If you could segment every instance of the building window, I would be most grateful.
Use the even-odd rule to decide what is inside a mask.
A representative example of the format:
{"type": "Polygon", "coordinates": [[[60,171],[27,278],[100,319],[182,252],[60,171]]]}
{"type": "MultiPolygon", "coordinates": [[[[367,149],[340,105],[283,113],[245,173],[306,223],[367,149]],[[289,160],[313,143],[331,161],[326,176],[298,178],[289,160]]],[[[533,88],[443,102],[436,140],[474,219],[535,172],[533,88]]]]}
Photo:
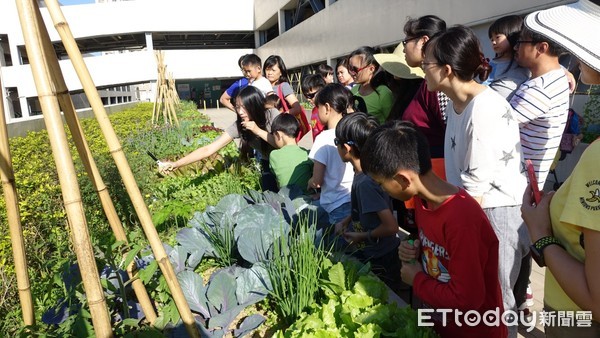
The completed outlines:
{"type": "Polygon", "coordinates": [[[296,8],[291,10],[286,10],[284,15],[285,19],[284,27],[286,31],[297,25],[310,17],[325,8],[325,1],[329,0],[298,0],[298,4],[296,8]]]}

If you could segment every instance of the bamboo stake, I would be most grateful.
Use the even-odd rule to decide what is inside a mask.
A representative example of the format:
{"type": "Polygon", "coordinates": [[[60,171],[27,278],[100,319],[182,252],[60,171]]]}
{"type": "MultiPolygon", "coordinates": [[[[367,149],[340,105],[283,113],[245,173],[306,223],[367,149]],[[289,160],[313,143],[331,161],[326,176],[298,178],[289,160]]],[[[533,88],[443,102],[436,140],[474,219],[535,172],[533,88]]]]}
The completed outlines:
{"type": "MultiPolygon", "coordinates": [[[[65,119],[70,130],[77,149],[88,176],[92,182],[101,202],[105,214],[117,241],[121,241],[128,245],[126,234],[115,208],[107,188],[102,178],[95,161],[91,153],[82,128],[78,118],[70,95],[63,76],[47,30],[38,7],[35,13],[46,58],[46,62],[51,72],[52,76],[58,95],[59,104],[63,111],[65,119]]],[[[132,287],[149,324],[153,324],[157,317],[147,292],[142,282],[135,274],[137,267],[133,261],[125,268],[132,282],[132,287]]],[[[123,251],[123,257],[127,256],[127,251],[123,251]]]]}
{"type": "Polygon", "coordinates": [[[58,32],[82,84],[87,97],[92,107],[124,183],[127,191],[136,211],[155,257],[165,278],[184,324],[189,335],[195,338],[199,338],[200,336],[195,320],[184,296],[171,264],[163,246],[133,175],[115,132],[109,120],[95,86],[64,16],[56,0],[46,0],[46,4],[53,21],[54,25],[58,32]]]}
{"type": "MultiPolygon", "coordinates": [[[[18,204],[18,199],[10,150],[8,133],[6,123],[3,97],[3,93],[0,93],[0,175],[2,183],[6,207],[16,274],[18,291],[22,312],[23,321],[26,326],[34,325],[35,321],[34,310],[29,279],[27,271],[27,262],[23,235],[18,204]]],[[[0,88],[2,88],[1,83],[1,75],[0,78],[0,88]]]]}
{"type": "Polygon", "coordinates": [[[44,53],[34,12],[38,5],[32,0],[18,0],[17,5],[27,51],[46,125],[54,159],[56,164],[66,213],[72,236],[73,244],[87,297],[94,329],[97,337],[112,337],[111,322],[104,295],[101,285],[89,235],[75,169],[70,153],[57,99],[54,87],[50,80],[50,72],[44,61],[44,53]]]}

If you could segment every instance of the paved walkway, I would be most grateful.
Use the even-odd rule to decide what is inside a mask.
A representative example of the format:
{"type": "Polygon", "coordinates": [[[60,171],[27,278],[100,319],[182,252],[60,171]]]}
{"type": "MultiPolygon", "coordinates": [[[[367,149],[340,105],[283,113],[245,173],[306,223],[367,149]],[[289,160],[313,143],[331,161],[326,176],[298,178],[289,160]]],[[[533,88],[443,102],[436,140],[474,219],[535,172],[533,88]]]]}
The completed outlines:
{"type": "MultiPolygon", "coordinates": [[[[538,315],[536,319],[537,326],[531,332],[527,332],[527,327],[521,327],[519,331],[519,337],[534,338],[544,338],[543,328],[539,323],[539,316],[543,307],[543,293],[545,268],[540,268],[534,262],[531,276],[530,277],[531,285],[534,295],[534,306],[530,309],[538,315]]],[[[552,190],[556,180],[563,182],[572,171],[579,158],[587,146],[587,144],[579,144],[572,153],[567,155],[563,160],[559,162],[555,169],[556,175],[556,179],[552,173],[549,176],[544,187],[545,192],[552,190]]],[[[236,117],[235,113],[225,108],[201,110],[200,111],[208,115],[216,127],[225,128],[235,121],[236,117]]],[[[312,146],[312,137],[306,136],[301,140],[300,145],[308,149],[312,146]]]]}

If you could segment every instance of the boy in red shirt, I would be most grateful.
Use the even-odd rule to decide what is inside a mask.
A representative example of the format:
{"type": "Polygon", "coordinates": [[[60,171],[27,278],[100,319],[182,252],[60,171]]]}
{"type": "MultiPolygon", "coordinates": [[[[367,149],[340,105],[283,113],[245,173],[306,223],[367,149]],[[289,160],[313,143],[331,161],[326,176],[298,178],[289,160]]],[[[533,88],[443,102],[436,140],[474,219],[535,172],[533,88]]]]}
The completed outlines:
{"type": "Polygon", "coordinates": [[[488,326],[480,319],[477,325],[469,325],[464,315],[468,311],[475,311],[482,318],[487,311],[492,311],[499,317],[504,312],[498,275],[498,240],[486,216],[477,202],[465,191],[441,179],[433,173],[427,141],[423,135],[415,129],[411,123],[391,120],[373,132],[361,150],[361,162],[363,170],[375,180],[390,196],[405,201],[415,196],[415,218],[419,237],[412,245],[404,240],[399,249],[399,256],[403,262],[401,272],[403,281],[413,286],[413,291],[424,303],[424,308],[431,308],[424,316],[430,316],[437,332],[443,337],[506,337],[507,330],[501,318],[488,326]]]}

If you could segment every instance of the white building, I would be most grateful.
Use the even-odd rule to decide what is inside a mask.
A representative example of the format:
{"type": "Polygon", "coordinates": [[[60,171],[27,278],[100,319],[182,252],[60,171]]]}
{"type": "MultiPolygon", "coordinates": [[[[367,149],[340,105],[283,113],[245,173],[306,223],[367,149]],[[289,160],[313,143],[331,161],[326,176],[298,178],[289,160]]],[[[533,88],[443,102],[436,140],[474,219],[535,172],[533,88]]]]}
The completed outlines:
{"type": "MultiPolygon", "coordinates": [[[[86,63],[106,105],[153,98],[152,85],[156,78],[155,50],[164,50],[167,67],[182,88],[196,88],[210,104],[215,105],[221,92],[232,80],[242,76],[236,64],[240,55],[256,52],[263,60],[270,54],[281,54],[289,69],[299,70],[303,67],[326,62],[334,65],[336,60],[362,45],[379,46],[394,46],[404,38],[403,27],[407,17],[435,14],[447,21],[448,25],[465,24],[474,28],[480,37],[486,54],[492,56],[487,37],[487,28],[492,21],[507,14],[523,14],[571,1],[521,0],[486,1],[476,0],[426,0],[422,1],[384,0],[173,0],[166,1],[151,0],[123,1],[98,0],[93,4],[61,7],[82,52],[87,54],[86,63]]],[[[0,0],[0,73],[4,95],[8,123],[39,118],[40,110],[14,0],[0,0]]],[[[82,88],[46,9],[42,7],[42,14],[58,55],[68,88],[73,93],[77,108],[85,108],[89,103],[81,94],[82,88]]],[[[180,92],[184,99],[190,94],[180,92]]]]}

